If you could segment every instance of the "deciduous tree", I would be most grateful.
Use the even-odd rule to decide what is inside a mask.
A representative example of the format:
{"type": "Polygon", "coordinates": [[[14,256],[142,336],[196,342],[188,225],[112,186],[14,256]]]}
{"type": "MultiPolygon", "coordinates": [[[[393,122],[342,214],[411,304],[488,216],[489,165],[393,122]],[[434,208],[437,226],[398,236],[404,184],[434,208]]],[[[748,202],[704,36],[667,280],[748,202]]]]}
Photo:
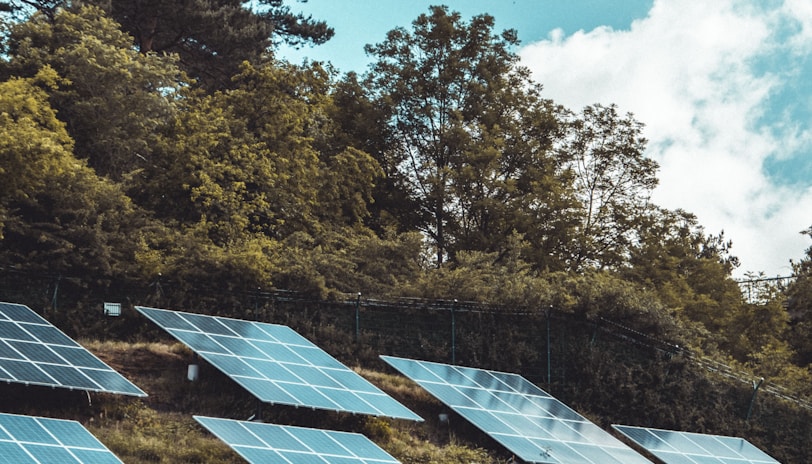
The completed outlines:
{"type": "Polygon", "coordinates": [[[578,270],[584,267],[616,267],[627,259],[635,230],[642,225],[640,220],[647,210],[651,193],[658,182],[656,175],[657,163],[644,155],[646,141],[642,136],[642,124],[634,119],[632,115],[620,116],[615,106],[590,105],[578,115],[567,115],[563,136],[556,146],[573,174],[575,193],[581,207],[571,265],[573,269],[578,270]]]}
{"type": "Polygon", "coordinates": [[[500,251],[514,229],[522,233],[531,234],[534,245],[544,248],[550,231],[558,225],[562,205],[567,201],[566,183],[557,177],[561,173],[560,166],[550,152],[551,137],[555,129],[552,104],[540,97],[540,87],[530,80],[528,71],[518,65],[518,57],[511,51],[518,43],[514,30],[497,35],[493,32],[494,18],[488,15],[476,16],[467,24],[457,12],[450,13],[446,7],[432,7],[429,14],[418,16],[411,32],[401,28],[390,31],[384,42],[367,47],[367,52],[376,58],[366,81],[373,100],[390,107],[383,132],[391,137],[379,157],[386,172],[397,171],[400,175],[393,179],[405,183],[402,189],[419,209],[419,228],[429,240],[438,266],[460,250],[500,251]]]}
{"type": "Polygon", "coordinates": [[[100,177],[72,154],[73,142],[50,106],[45,88],[50,89],[59,84],[59,78],[52,69],[46,67],[31,79],[14,78],[0,84],[0,199],[0,212],[2,216],[3,235],[0,241],[0,261],[7,265],[21,265],[30,270],[63,274],[69,276],[81,276],[88,282],[137,274],[136,257],[141,245],[139,239],[146,223],[145,215],[134,207],[118,185],[100,177]]]}
{"type": "Polygon", "coordinates": [[[66,79],[59,88],[50,91],[50,100],[76,143],[75,153],[101,174],[119,181],[128,173],[150,164],[159,129],[171,120],[178,90],[186,82],[175,60],[170,56],[142,55],[132,49],[132,38],[120,31],[118,24],[106,17],[103,11],[94,7],[83,7],[76,10],[59,10],[52,21],[39,14],[13,28],[9,45],[10,59],[5,68],[7,74],[25,77],[35,75],[42,66],[50,66],[66,79]]]}

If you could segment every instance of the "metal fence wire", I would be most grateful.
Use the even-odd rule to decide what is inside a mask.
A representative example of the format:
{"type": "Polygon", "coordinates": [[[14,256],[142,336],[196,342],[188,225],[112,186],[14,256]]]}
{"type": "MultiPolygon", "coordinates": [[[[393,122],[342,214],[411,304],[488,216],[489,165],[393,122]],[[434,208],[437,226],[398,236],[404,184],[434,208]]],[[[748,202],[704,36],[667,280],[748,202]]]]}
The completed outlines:
{"type": "MultiPolygon", "coordinates": [[[[726,366],[722,369],[707,369],[706,362],[675,344],[626,326],[624,322],[575,314],[553,308],[517,308],[451,300],[429,300],[409,298],[381,299],[365,298],[360,294],[347,294],[342,298],[323,300],[299,293],[283,290],[267,290],[216,292],[198,288],[190,289],[157,280],[149,284],[110,284],[105,292],[88,292],[90,285],[80,278],[0,267],[0,301],[27,304],[73,337],[145,340],[168,336],[137,314],[132,306],[138,305],[254,320],[289,326],[344,362],[382,368],[387,368],[377,357],[381,354],[519,373],[540,385],[566,384],[572,360],[583,350],[602,349],[601,344],[610,343],[630,359],[658,359],[682,356],[710,372],[723,371],[730,380],[749,384],[753,377],[726,366]],[[122,315],[118,318],[104,317],[103,304],[109,301],[122,303],[122,315]]],[[[812,411],[812,404],[773,384],[763,389],[812,411]]]]}

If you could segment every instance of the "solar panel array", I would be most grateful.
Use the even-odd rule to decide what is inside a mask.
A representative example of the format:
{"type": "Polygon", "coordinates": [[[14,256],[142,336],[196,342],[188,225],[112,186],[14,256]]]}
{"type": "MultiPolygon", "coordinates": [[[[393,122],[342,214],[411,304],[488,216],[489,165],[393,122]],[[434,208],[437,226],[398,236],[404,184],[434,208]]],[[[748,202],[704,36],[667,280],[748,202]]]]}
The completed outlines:
{"type": "Polygon", "coordinates": [[[657,429],[617,425],[612,425],[615,429],[648,451],[666,464],[780,464],[774,459],[747,441],[741,438],[657,429]]]}
{"type": "Polygon", "coordinates": [[[601,464],[651,464],[649,461],[619,440],[615,438],[521,376],[507,373],[385,356],[380,356],[384,361],[417,383],[450,408],[493,438],[524,461],[536,463],[601,464]]]}
{"type": "Polygon", "coordinates": [[[398,464],[399,462],[363,435],[353,433],[330,431],[308,428],[206,417],[194,416],[195,420],[228,445],[250,463],[290,463],[325,464],[329,463],[342,464],[398,464]]]}
{"type": "Polygon", "coordinates": [[[115,393],[142,397],[147,396],[143,391],[25,305],[6,303],[0,303],[0,380],[33,385],[40,385],[101,392],[115,393]]]}
{"type": "Polygon", "coordinates": [[[123,463],[79,423],[74,421],[6,414],[0,414],[0,462],[6,463],[25,464],[121,464],[123,463]]]}
{"type": "Polygon", "coordinates": [[[136,306],[137,310],[196,352],[205,360],[223,372],[264,402],[422,421],[420,417],[287,326],[235,319],[136,306]]]}

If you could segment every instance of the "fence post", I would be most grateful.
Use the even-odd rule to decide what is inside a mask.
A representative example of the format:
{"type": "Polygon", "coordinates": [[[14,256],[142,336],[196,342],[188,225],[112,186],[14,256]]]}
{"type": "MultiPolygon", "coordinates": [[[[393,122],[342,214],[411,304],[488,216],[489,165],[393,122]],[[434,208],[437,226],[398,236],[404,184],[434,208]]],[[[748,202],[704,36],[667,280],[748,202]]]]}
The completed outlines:
{"type": "Polygon", "coordinates": [[[360,340],[360,306],[361,292],[358,292],[357,295],[355,307],[355,340],[357,344],[360,340]]]}
{"type": "Polygon", "coordinates": [[[256,321],[260,321],[259,314],[259,301],[261,294],[261,288],[258,287],[256,291],[255,297],[254,300],[254,320],[256,321]]]}
{"type": "Polygon", "coordinates": [[[751,398],[746,417],[746,421],[750,419],[757,392],[760,386],[764,381],[764,377],[762,377],[757,381],[752,381],[753,392],[751,398]]]}
{"type": "Polygon", "coordinates": [[[547,352],[547,381],[548,389],[551,388],[551,333],[550,322],[552,307],[548,306],[546,313],[546,328],[547,342],[546,346],[547,352]]]}
{"type": "Polygon", "coordinates": [[[61,279],[61,274],[59,274],[56,279],[54,286],[54,290],[53,292],[51,304],[53,312],[55,315],[57,313],[58,297],[58,292],[61,279]]]}
{"type": "Polygon", "coordinates": [[[451,309],[451,352],[452,364],[456,364],[456,346],[455,335],[456,329],[455,324],[455,310],[457,303],[457,299],[454,299],[451,309]]]}

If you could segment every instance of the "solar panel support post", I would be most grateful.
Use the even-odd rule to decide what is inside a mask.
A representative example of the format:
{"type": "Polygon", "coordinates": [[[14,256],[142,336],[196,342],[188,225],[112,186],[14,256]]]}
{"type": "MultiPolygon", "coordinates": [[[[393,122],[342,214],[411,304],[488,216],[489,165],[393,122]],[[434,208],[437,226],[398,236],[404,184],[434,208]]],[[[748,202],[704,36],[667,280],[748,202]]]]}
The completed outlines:
{"type": "Polygon", "coordinates": [[[750,419],[755,401],[758,389],[765,379],[762,377],[757,381],[752,381],[753,390],[748,409],[747,414],[745,419],[748,420],[750,419]]]}
{"type": "Polygon", "coordinates": [[[253,420],[257,422],[261,422],[263,421],[262,416],[262,408],[263,402],[259,399],[257,399],[256,404],[256,412],[253,420]]]}
{"type": "Polygon", "coordinates": [[[191,382],[196,382],[199,380],[200,370],[200,358],[197,352],[193,352],[193,358],[192,362],[187,365],[187,380],[191,382]]]}

